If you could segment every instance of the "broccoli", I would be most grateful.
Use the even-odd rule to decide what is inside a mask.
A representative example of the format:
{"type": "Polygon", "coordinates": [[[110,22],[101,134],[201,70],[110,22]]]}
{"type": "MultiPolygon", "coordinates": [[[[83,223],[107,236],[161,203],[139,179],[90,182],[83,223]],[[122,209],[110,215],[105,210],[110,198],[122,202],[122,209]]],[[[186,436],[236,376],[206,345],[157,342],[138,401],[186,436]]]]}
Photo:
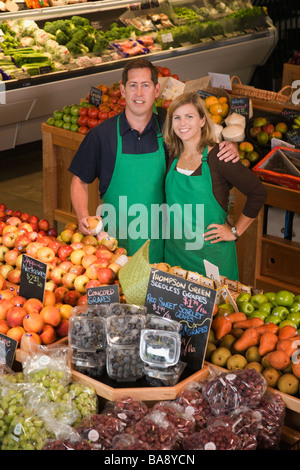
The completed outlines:
{"type": "Polygon", "coordinates": [[[65,45],[69,40],[68,36],[61,30],[57,30],[56,33],[55,40],[61,45],[65,45]]]}
{"type": "Polygon", "coordinates": [[[65,45],[71,54],[76,55],[84,54],[89,52],[88,48],[81,43],[72,42],[74,41],[72,40],[65,45]]]}
{"type": "Polygon", "coordinates": [[[91,36],[87,35],[82,41],[84,45],[88,48],[90,52],[94,50],[93,49],[95,44],[95,39],[91,36]]]}
{"type": "Polygon", "coordinates": [[[56,29],[55,22],[49,22],[49,21],[45,23],[43,28],[46,33],[47,31],[47,33],[55,35],[56,33],[57,27],[56,29]]]}
{"type": "Polygon", "coordinates": [[[104,34],[99,34],[96,38],[94,46],[92,51],[93,53],[101,55],[101,54],[106,47],[108,46],[109,42],[105,36],[104,34]]]}
{"type": "Polygon", "coordinates": [[[76,26],[88,26],[90,23],[90,21],[86,18],[74,15],[74,16],[71,17],[71,22],[76,26]]]}

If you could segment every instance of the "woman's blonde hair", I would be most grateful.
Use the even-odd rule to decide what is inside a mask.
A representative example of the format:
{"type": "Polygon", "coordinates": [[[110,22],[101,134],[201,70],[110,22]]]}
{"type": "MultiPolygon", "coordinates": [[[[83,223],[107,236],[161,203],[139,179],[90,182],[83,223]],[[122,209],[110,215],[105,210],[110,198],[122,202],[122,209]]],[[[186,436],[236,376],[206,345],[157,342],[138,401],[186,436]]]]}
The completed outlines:
{"type": "Polygon", "coordinates": [[[173,129],[172,120],[174,112],[180,107],[186,104],[193,104],[197,111],[201,119],[205,116],[205,121],[204,125],[201,129],[201,137],[197,151],[202,152],[206,146],[215,146],[216,141],[213,122],[211,120],[207,112],[205,104],[197,92],[187,92],[181,94],[174,99],[169,107],[163,131],[164,141],[168,149],[169,155],[171,158],[175,158],[179,156],[183,149],[183,144],[180,138],[175,133],[173,129]]]}

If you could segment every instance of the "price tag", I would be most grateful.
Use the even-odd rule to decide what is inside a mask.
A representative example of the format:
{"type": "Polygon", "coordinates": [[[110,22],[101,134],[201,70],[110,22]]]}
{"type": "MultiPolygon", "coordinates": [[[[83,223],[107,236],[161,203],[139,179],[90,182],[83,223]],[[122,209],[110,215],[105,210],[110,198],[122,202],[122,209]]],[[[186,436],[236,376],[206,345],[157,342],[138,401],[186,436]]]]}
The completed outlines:
{"type": "Polygon", "coordinates": [[[12,368],[15,353],[18,343],[19,342],[3,334],[0,334],[0,365],[6,365],[10,368],[12,368]]]}
{"type": "Polygon", "coordinates": [[[182,336],[182,341],[181,350],[182,360],[187,363],[190,368],[197,370],[202,368],[205,356],[205,353],[216,296],[216,290],[170,274],[156,269],[152,267],[151,271],[145,303],[148,312],[172,319],[180,323],[182,327],[180,332],[182,336]]]}
{"type": "Polygon", "coordinates": [[[36,298],[43,302],[45,286],[47,269],[47,263],[44,263],[36,259],[23,254],[22,258],[21,275],[20,284],[19,295],[24,297],[28,299],[32,297],[36,298]]]}
{"type": "Polygon", "coordinates": [[[52,67],[49,65],[45,66],[43,66],[39,67],[39,73],[42,74],[52,73],[52,67]]]}
{"type": "Polygon", "coordinates": [[[120,301],[119,292],[119,285],[115,284],[108,286],[109,285],[87,288],[87,299],[88,305],[99,305],[104,304],[117,303],[120,301]]]}
{"type": "Polygon", "coordinates": [[[4,83],[5,82],[0,81],[0,105],[2,104],[6,104],[6,87],[4,83]]]}
{"type": "Polygon", "coordinates": [[[300,128],[296,129],[289,130],[286,134],[286,138],[287,136],[288,142],[289,142],[296,147],[299,147],[300,145],[300,128]]]}
{"type": "Polygon", "coordinates": [[[220,277],[219,270],[218,266],[215,265],[204,259],[205,260],[203,260],[206,273],[206,276],[212,280],[220,282],[220,277]]]}
{"type": "Polygon", "coordinates": [[[95,87],[91,87],[89,95],[89,103],[98,107],[101,104],[102,100],[102,90],[100,90],[95,87]]]}
{"type": "Polygon", "coordinates": [[[249,119],[250,109],[250,102],[249,97],[231,97],[231,113],[235,113],[239,114],[243,116],[247,119],[249,119]]]}
{"type": "Polygon", "coordinates": [[[222,88],[227,90],[231,90],[232,88],[230,78],[230,76],[226,74],[216,73],[209,73],[207,74],[211,77],[211,81],[210,83],[212,87],[222,88]]]}
{"type": "Polygon", "coordinates": [[[161,34],[161,39],[163,43],[173,42],[173,38],[172,33],[168,32],[170,33],[167,33],[161,34]]]}

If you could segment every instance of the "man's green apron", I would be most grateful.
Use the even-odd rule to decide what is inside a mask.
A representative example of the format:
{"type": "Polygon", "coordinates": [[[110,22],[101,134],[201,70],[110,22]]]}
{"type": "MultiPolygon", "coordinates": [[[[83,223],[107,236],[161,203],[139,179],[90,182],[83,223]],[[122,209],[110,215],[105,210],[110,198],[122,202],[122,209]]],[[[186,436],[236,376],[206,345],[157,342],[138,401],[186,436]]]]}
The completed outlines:
{"type": "MultiPolygon", "coordinates": [[[[163,143],[163,138],[160,132],[157,132],[158,150],[152,153],[142,154],[122,154],[122,138],[119,131],[119,117],[117,127],[117,152],[114,170],[110,184],[102,199],[103,203],[113,206],[115,210],[115,228],[119,246],[127,248],[127,255],[132,256],[150,237],[149,259],[151,263],[162,262],[163,258],[162,215],[159,222],[151,216],[151,207],[155,212],[165,202],[164,181],[166,170],[165,153],[163,143]]],[[[109,232],[109,225],[104,224],[105,228],[109,232]]]]}
{"type": "Polygon", "coordinates": [[[234,280],[238,280],[238,269],[235,242],[220,242],[212,244],[208,241],[204,241],[202,234],[207,231],[207,226],[213,223],[224,224],[228,215],[219,204],[213,194],[211,175],[207,160],[207,147],[202,156],[202,174],[198,176],[188,176],[177,171],[176,166],[178,159],[175,159],[166,177],[165,185],[166,197],[166,202],[170,212],[169,222],[170,238],[166,232],[164,256],[164,261],[172,266],[176,266],[205,275],[204,259],[218,266],[220,274],[234,280]],[[171,209],[173,205],[175,215],[173,218],[171,209]],[[191,242],[195,243],[198,239],[198,244],[193,246],[191,242]]]}

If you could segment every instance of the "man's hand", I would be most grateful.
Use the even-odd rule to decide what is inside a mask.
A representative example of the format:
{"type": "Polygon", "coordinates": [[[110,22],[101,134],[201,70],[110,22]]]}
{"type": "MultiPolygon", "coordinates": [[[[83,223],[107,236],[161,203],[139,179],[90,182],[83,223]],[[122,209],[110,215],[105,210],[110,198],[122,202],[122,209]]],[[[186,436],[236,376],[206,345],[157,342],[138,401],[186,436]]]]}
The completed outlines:
{"type": "Polygon", "coordinates": [[[219,143],[219,151],[217,155],[218,156],[220,160],[224,160],[226,162],[232,161],[232,163],[237,163],[240,159],[238,149],[236,143],[227,141],[223,141],[219,143]]]}
{"type": "Polygon", "coordinates": [[[89,217],[88,215],[87,217],[81,218],[78,222],[78,227],[79,231],[85,235],[92,235],[92,233],[89,227],[87,220],[89,217]]]}

